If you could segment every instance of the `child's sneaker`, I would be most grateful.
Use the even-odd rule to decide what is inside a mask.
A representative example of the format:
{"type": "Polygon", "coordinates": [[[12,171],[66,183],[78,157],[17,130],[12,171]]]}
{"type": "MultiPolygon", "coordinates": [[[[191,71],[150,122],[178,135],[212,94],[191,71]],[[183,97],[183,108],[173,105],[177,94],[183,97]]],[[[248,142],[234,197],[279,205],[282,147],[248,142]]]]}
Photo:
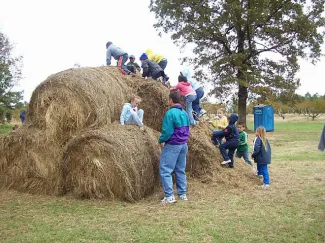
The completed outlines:
{"type": "Polygon", "coordinates": [[[207,113],[206,110],[202,109],[200,111],[199,117],[200,117],[207,113]]]}
{"type": "Polygon", "coordinates": [[[188,201],[188,199],[186,195],[187,194],[181,194],[183,195],[179,195],[179,197],[181,200],[188,201]]]}
{"type": "Polygon", "coordinates": [[[220,163],[223,165],[227,164],[231,162],[231,160],[227,160],[220,163]]]}
{"type": "Polygon", "coordinates": [[[157,80],[158,82],[163,83],[163,77],[159,77],[157,80]]]}
{"type": "Polygon", "coordinates": [[[163,197],[165,198],[160,201],[164,204],[171,203],[176,203],[175,197],[173,195],[168,197],[163,197]]]}
{"type": "Polygon", "coordinates": [[[268,184],[263,184],[262,187],[264,189],[269,189],[270,185],[268,184]]]}

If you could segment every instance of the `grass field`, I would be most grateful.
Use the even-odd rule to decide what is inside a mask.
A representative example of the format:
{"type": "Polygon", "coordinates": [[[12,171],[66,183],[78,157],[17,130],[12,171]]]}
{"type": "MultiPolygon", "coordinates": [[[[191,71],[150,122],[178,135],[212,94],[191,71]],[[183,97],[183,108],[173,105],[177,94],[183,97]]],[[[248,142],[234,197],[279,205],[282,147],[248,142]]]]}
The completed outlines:
{"type": "MultiPolygon", "coordinates": [[[[288,116],[285,120],[275,119],[275,132],[267,133],[272,149],[273,160],[270,169],[271,188],[267,190],[261,189],[259,185],[246,189],[237,189],[227,190],[215,184],[203,184],[192,179],[189,183],[188,202],[178,202],[174,205],[162,206],[159,202],[159,194],[134,204],[118,202],[84,200],[80,201],[66,197],[61,198],[46,196],[36,196],[9,191],[0,191],[0,242],[325,242],[325,152],[317,151],[317,145],[325,119],[312,122],[303,117],[288,116]]],[[[249,128],[253,129],[251,117],[249,117],[249,128]]],[[[250,133],[248,138],[252,140],[254,135],[250,133]]],[[[0,133],[4,133],[2,127],[0,133]]]]}

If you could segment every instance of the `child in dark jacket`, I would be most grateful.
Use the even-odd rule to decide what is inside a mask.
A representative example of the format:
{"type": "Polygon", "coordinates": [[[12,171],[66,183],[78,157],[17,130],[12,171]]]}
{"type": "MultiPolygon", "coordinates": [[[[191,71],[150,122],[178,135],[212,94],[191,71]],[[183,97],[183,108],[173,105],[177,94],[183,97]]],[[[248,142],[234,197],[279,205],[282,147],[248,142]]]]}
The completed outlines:
{"type": "Polygon", "coordinates": [[[263,176],[263,187],[265,188],[269,187],[270,182],[269,177],[268,166],[271,162],[271,148],[269,143],[267,139],[266,138],[266,132],[264,127],[263,126],[259,126],[256,130],[256,137],[254,141],[254,150],[252,154],[252,157],[257,165],[257,175],[262,176],[263,176]]]}
{"type": "Polygon", "coordinates": [[[223,130],[219,131],[214,131],[212,137],[212,141],[217,142],[219,138],[221,138],[225,137],[226,141],[226,142],[220,145],[219,144],[220,153],[222,154],[224,161],[220,163],[223,164],[229,164],[229,168],[233,168],[234,166],[234,155],[235,151],[239,144],[239,133],[235,123],[236,123],[238,119],[238,115],[236,114],[231,114],[227,116],[227,118],[229,122],[228,126],[223,130]],[[228,154],[227,152],[228,149],[228,154]]]}
{"type": "Polygon", "coordinates": [[[141,66],[143,71],[142,76],[144,78],[149,77],[151,77],[155,80],[163,83],[163,79],[165,75],[165,74],[162,68],[156,63],[148,59],[148,56],[144,53],[140,56],[140,60],[142,64],[141,66]]]}

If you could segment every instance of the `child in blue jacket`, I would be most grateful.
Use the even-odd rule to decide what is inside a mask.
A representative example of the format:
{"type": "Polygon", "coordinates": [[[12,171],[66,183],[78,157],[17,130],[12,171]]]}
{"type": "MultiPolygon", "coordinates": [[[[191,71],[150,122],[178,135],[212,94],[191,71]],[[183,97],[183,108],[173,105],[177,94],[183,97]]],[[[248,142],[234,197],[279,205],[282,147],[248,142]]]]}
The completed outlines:
{"type": "Polygon", "coordinates": [[[234,166],[234,154],[239,144],[239,134],[238,130],[236,126],[236,123],[238,119],[238,115],[236,114],[231,114],[227,116],[227,118],[229,122],[228,126],[223,130],[219,131],[214,131],[212,137],[212,141],[217,143],[218,139],[225,137],[226,141],[225,143],[219,145],[220,153],[222,154],[224,161],[220,163],[224,165],[229,164],[228,168],[233,168],[234,166]]]}
{"type": "Polygon", "coordinates": [[[256,137],[254,141],[254,150],[252,154],[252,158],[253,158],[255,163],[257,163],[257,175],[262,176],[263,176],[263,187],[265,188],[269,187],[270,182],[269,177],[268,166],[271,162],[271,148],[269,143],[267,139],[266,138],[266,131],[264,127],[263,126],[259,126],[256,130],[256,137]]]}
{"type": "Polygon", "coordinates": [[[121,73],[125,75],[131,75],[134,77],[135,75],[136,74],[127,69],[125,63],[128,59],[128,53],[120,48],[114,45],[112,45],[114,44],[110,41],[106,43],[106,64],[109,65],[111,64],[111,57],[118,61],[117,66],[121,73]]]}

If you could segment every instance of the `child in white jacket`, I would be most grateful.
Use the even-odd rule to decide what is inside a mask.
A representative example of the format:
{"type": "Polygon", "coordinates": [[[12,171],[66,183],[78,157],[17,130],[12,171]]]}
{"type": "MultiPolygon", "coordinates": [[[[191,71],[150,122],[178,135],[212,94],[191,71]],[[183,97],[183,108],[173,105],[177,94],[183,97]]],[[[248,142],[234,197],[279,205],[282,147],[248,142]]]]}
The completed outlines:
{"type": "Polygon", "coordinates": [[[123,125],[136,125],[141,127],[139,128],[143,127],[143,118],[144,112],[142,109],[138,110],[137,106],[140,104],[141,100],[141,99],[139,96],[135,95],[133,95],[131,99],[130,103],[125,103],[123,106],[123,107],[120,118],[120,124],[123,125]]]}

